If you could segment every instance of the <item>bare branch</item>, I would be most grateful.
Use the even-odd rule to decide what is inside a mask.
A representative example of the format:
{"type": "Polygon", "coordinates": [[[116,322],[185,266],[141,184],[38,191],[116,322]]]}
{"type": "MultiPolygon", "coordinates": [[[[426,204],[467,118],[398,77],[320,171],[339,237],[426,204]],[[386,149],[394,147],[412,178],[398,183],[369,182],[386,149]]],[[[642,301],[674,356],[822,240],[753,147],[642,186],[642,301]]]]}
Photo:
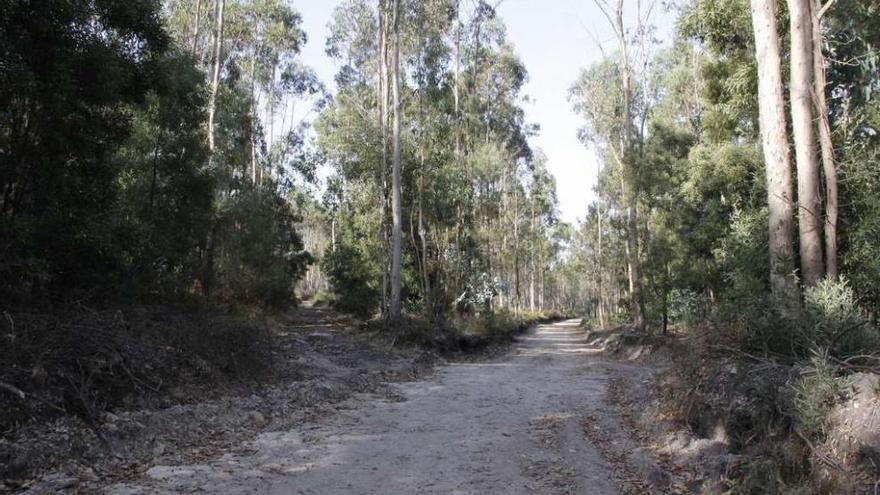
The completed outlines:
{"type": "Polygon", "coordinates": [[[618,32],[617,24],[613,19],[609,10],[607,3],[603,0],[594,0],[594,2],[608,21],[615,34],[618,38],[622,38],[624,34],[618,32]]]}
{"type": "Polygon", "coordinates": [[[599,50],[603,58],[608,58],[606,51],[605,51],[601,41],[595,33],[586,26],[582,19],[578,16],[578,21],[585,32],[588,35],[599,50]]]}
{"type": "Polygon", "coordinates": [[[821,19],[827,12],[836,2],[836,0],[828,0],[828,2],[823,6],[821,8],[817,14],[816,15],[818,19],[821,19]]]}

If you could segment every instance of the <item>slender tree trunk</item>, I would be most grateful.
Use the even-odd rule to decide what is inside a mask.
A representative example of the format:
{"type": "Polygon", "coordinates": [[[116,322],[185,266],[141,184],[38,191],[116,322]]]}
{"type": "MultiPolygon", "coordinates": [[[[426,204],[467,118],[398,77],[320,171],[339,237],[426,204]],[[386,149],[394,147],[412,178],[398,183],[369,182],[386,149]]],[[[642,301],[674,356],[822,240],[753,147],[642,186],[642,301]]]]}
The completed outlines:
{"type": "Polygon", "coordinates": [[[837,247],[838,193],[837,172],[826,98],[826,85],[825,59],[823,51],[823,37],[821,27],[821,20],[822,6],[819,0],[812,0],[812,40],[814,75],[814,92],[822,161],[825,180],[825,210],[824,233],[826,268],[825,273],[828,278],[836,278],[838,272],[837,247]]]}
{"type": "Polygon", "coordinates": [[[793,276],[793,248],[794,218],[791,156],[786,126],[781,67],[781,58],[777,24],[775,0],[751,0],[751,10],[755,40],[758,69],[759,109],[760,130],[765,163],[768,194],[769,222],[770,281],[773,294],[785,303],[796,304],[798,297],[798,289],[793,276]]]}
{"type": "Polygon", "coordinates": [[[401,291],[402,225],[401,186],[401,156],[400,129],[401,125],[400,112],[400,69],[399,65],[400,37],[399,0],[393,0],[393,33],[392,70],[392,100],[393,122],[392,165],[392,250],[391,285],[390,317],[394,324],[399,323],[401,316],[401,291]]]}
{"type": "Polygon", "coordinates": [[[519,213],[518,209],[519,205],[518,199],[518,195],[514,193],[514,220],[513,224],[514,264],[514,287],[515,291],[513,304],[514,306],[514,314],[518,315],[520,306],[520,274],[519,251],[519,232],[518,225],[519,213]]]}
{"type": "MultiPolygon", "coordinates": [[[[422,288],[424,295],[425,307],[429,310],[432,317],[434,316],[433,305],[431,298],[428,268],[428,254],[427,231],[424,222],[423,202],[424,198],[425,176],[425,149],[429,143],[425,138],[428,133],[423,133],[423,138],[425,141],[420,148],[420,157],[419,178],[417,203],[418,215],[418,231],[421,244],[421,256],[422,288]]],[[[424,114],[424,104],[422,98],[422,94],[420,91],[419,98],[419,116],[423,122],[426,118],[424,114]]]]}
{"type": "Polygon", "coordinates": [[[535,277],[536,265],[535,260],[536,256],[535,247],[536,228],[535,223],[534,202],[534,198],[530,197],[530,227],[531,233],[529,240],[530,259],[529,292],[529,311],[534,312],[535,310],[535,277]]]}
{"type": "Polygon", "coordinates": [[[256,38],[253,41],[253,51],[250,63],[250,79],[251,101],[251,117],[252,119],[250,131],[250,170],[251,182],[255,185],[257,181],[256,173],[256,140],[257,112],[257,100],[255,78],[257,51],[256,38]]]}
{"type": "Polygon", "coordinates": [[[825,272],[823,260],[821,233],[822,229],[819,165],[817,156],[815,128],[813,120],[813,49],[812,20],[810,0],[788,0],[791,38],[790,81],[790,89],[792,124],[797,166],[799,243],[802,280],[808,286],[816,285],[823,277],[825,272]]]}
{"type": "MultiPolygon", "coordinates": [[[[596,204],[597,212],[597,265],[598,273],[597,282],[598,302],[597,315],[600,328],[605,328],[607,324],[603,286],[604,271],[603,264],[603,240],[602,221],[601,198],[597,198],[596,204]]],[[[601,163],[597,168],[597,185],[601,176],[601,163]]]]}
{"type": "MultiPolygon", "coordinates": [[[[276,100],[277,96],[275,87],[277,74],[278,62],[277,58],[274,58],[272,62],[272,73],[270,82],[269,99],[269,107],[268,132],[265,138],[268,150],[271,151],[272,144],[274,140],[274,131],[275,111],[277,104],[276,100]]],[[[269,171],[270,177],[274,177],[273,169],[270,166],[269,171]]],[[[262,172],[260,183],[262,184],[262,172]]]]}
{"type": "Polygon", "coordinates": [[[388,66],[387,13],[386,0],[379,0],[379,44],[378,105],[382,144],[380,169],[378,182],[380,189],[378,200],[380,218],[378,235],[380,248],[380,257],[381,313],[383,317],[387,316],[388,304],[388,292],[389,282],[387,250],[388,244],[386,219],[387,215],[387,195],[388,145],[388,101],[389,97],[388,82],[388,66]]]}
{"type": "Polygon", "coordinates": [[[154,207],[155,197],[157,185],[158,165],[159,154],[161,146],[161,132],[157,132],[152,167],[152,172],[149,196],[149,217],[152,222],[154,207]]]}
{"type": "Polygon", "coordinates": [[[461,25],[460,16],[460,0],[456,0],[455,38],[454,47],[454,65],[455,63],[453,86],[454,108],[454,114],[455,124],[453,129],[455,142],[455,148],[454,146],[456,160],[460,160],[461,156],[461,138],[460,101],[460,64],[461,25]]]}
{"type": "Polygon", "coordinates": [[[225,4],[225,0],[215,0],[215,18],[214,39],[212,55],[212,63],[208,110],[208,142],[210,155],[213,156],[215,149],[215,133],[216,101],[219,88],[220,73],[220,69],[222,65],[222,49],[224,18],[223,17],[225,4]]]}
{"type": "Polygon", "coordinates": [[[197,54],[198,50],[198,44],[200,32],[201,16],[201,12],[202,0],[197,0],[195,14],[195,19],[193,29],[191,52],[192,56],[195,58],[197,54]]]}
{"type": "Polygon", "coordinates": [[[626,238],[627,266],[630,284],[630,295],[632,300],[633,326],[639,330],[643,330],[646,326],[644,303],[642,288],[640,261],[638,253],[638,231],[637,210],[636,206],[637,196],[635,188],[635,175],[631,161],[633,142],[632,136],[633,124],[633,101],[632,70],[629,55],[629,44],[623,19],[623,0],[618,0],[615,16],[615,28],[620,45],[622,62],[622,84],[624,103],[624,126],[618,160],[621,167],[622,194],[626,208],[626,238]]]}
{"type": "Polygon", "coordinates": [[[419,235],[421,243],[422,259],[422,270],[423,288],[425,295],[426,304],[430,307],[432,302],[431,299],[431,289],[428,268],[429,255],[428,251],[427,232],[424,222],[423,203],[424,175],[420,177],[419,191],[418,212],[418,223],[419,235]]]}
{"type": "Polygon", "coordinates": [[[540,264],[541,268],[539,274],[539,279],[538,302],[538,311],[544,312],[545,306],[545,273],[543,267],[543,258],[540,264]]]}

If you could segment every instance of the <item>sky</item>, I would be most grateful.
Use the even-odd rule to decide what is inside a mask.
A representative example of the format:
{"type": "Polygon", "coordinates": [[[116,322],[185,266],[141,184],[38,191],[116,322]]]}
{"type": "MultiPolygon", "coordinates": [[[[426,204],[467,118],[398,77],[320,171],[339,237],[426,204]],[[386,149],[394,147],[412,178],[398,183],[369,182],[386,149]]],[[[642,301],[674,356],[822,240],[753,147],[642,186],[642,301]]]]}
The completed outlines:
{"type": "MultiPolygon", "coordinates": [[[[614,50],[613,32],[593,0],[503,0],[497,10],[507,27],[508,36],[529,73],[529,79],[523,91],[530,101],[524,105],[527,122],[539,124],[540,134],[530,140],[533,148],[540,148],[548,158],[547,168],[556,178],[561,220],[574,224],[586,215],[587,207],[594,197],[593,189],[597,174],[597,161],[594,153],[578,141],[577,132],[582,123],[568,102],[568,91],[582,69],[599,60],[602,55],[596,41],[603,44],[606,50],[614,50]]],[[[310,40],[302,50],[303,62],[315,69],[322,81],[332,89],[337,66],[324,52],[324,45],[333,8],[339,4],[341,0],[293,0],[293,6],[303,15],[303,26],[310,40]]],[[[667,40],[671,22],[659,9],[653,21],[658,27],[658,36],[667,40]]]]}

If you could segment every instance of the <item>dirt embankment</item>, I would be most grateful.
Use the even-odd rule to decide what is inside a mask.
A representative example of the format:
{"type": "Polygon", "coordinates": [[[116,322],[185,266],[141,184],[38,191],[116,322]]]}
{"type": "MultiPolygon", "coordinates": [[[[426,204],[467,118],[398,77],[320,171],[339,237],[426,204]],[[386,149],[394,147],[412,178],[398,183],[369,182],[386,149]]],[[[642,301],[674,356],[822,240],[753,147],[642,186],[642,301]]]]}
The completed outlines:
{"type": "Polygon", "coordinates": [[[609,448],[606,455],[628,460],[637,469],[628,475],[643,482],[652,470],[638,469],[642,448],[672,477],[669,490],[673,493],[763,493],[795,490],[799,493],[875,493],[880,479],[880,379],[876,373],[854,372],[841,366],[824,370],[808,363],[789,364],[736,351],[732,348],[677,336],[647,336],[623,328],[590,333],[590,342],[604,348],[620,367],[651,371],[647,373],[624,373],[610,382],[607,400],[639,447],[628,453],[627,449],[609,448]]]}

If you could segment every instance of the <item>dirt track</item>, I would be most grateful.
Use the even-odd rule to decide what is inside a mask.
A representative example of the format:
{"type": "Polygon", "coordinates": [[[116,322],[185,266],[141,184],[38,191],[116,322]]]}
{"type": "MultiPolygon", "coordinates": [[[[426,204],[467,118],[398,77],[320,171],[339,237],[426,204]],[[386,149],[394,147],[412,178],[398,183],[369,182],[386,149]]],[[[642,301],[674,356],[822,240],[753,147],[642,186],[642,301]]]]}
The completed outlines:
{"type": "Polygon", "coordinates": [[[618,493],[606,462],[585,439],[582,426],[585,416],[601,407],[607,383],[607,369],[594,348],[586,345],[576,320],[542,326],[521,338],[508,355],[490,362],[455,364],[442,367],[426,380],[399,384],[400,402],[363,393],[347,401],[340,413],[294,430],[263,433],[254,441],[204,464],[179,466],[153,466],[141,480],[111,487],[108,493],[121,494],[202,492],[211,493],[345,494],[478,493],[587,493],[599,495],[618,493]]]}

